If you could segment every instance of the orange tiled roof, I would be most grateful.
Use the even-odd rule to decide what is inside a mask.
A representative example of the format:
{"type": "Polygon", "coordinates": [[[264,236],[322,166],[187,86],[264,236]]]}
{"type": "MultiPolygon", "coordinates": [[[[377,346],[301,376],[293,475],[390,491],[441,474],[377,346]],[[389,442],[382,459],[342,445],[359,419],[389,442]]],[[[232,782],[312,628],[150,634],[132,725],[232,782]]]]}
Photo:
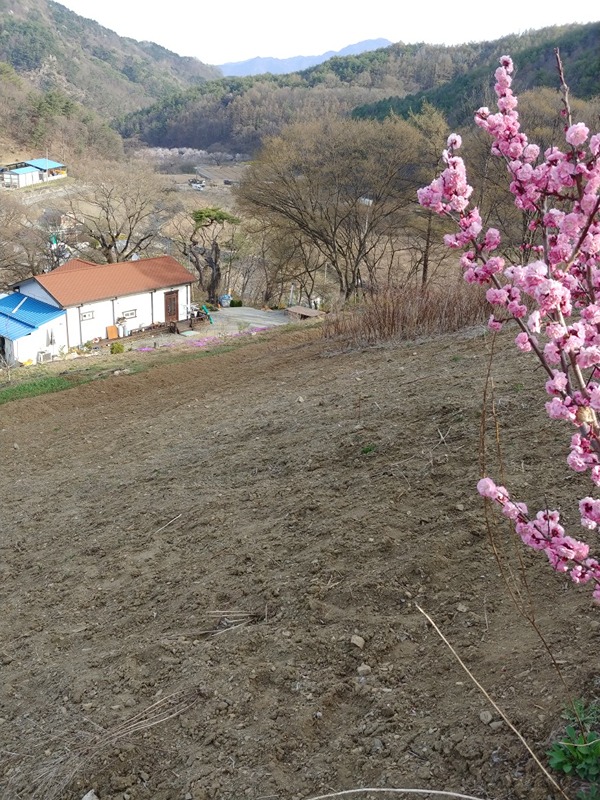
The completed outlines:
{"type": "Polygon", "coordinates": [[[112,264],[96,264],[78,259],[73,259],[49,273],[36,276],[35,280],[63,307],[68,307],[96,301],[193,283],[195,278],[171,256],[159,257],[112,264]]]}
{"type": "Polygon", "coordinates": [[[95,267],[100,266],[93,262],[89,262],[78,258],[74,258],[65,263],[54,270],[55,273],[58,269],[62,272],[89,267],[95,267]]]}

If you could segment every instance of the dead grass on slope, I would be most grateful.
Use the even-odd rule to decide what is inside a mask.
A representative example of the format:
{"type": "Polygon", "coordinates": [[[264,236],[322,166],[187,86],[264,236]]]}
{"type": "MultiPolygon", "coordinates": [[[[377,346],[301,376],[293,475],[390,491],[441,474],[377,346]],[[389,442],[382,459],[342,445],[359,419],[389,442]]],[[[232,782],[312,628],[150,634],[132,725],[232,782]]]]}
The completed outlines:
{"type": "Polygon", "coordinates": [[[408,286],[398,289],[390,289],[369,298],[359,306],[327,317],[324,326],[325,338],[345,338],[357,345],[371,344],[394,338],[412,339],[425,335],[449,333],[485,322],[491,311],[483,290],[477,290],[461,281],[446,286],[434,285],[423,287],[408,286]]]}

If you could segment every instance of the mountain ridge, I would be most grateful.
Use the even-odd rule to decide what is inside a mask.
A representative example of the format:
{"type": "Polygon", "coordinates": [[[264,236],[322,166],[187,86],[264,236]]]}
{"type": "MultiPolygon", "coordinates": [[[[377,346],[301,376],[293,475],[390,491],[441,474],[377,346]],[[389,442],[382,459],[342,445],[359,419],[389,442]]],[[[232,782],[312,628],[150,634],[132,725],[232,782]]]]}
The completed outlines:
{"type": "Polygon", "coordinates": [[[229,62],[218,65],[225,77],[243,77],[269,73],[280,75],[301,71],[320,64],[336,56],[341,57],[360,54],[392,45],[390,40],[382,38],[363,40],[363,41],[349,45],[338,51],[331,50],[319,55],[299,55],[287,58],[262,57],[258,56],[250,59],[236,62],[229,62]]]}
{"type": "Polygon", "coordinates": [[[224,78],[189,89],[119,121],[118,130],[122,135],[155,147],[186,147],[252,154],[259,149],[264,137],[275,135],[289,123],[319,119],[325,114],[348,115],[361,108],[365,116],[376,116],[373,106],[378,103],[385,104],[379,118],[390,114],[389,97],[403,99],[424,94],[435,105],[434,98],[452,94],[452,106],[448,118],[452,123],[471,120],[471,111],[493,94],[491,79],[500,57],[508,51],[519,65],[515,83],[519,91],[542,86],[557,86],[558,77],[552,64],[554,49],[559,47],[573,94],[584,99],[600,94],[600,22],[584,25],[555,26],[486,42],[450,46],[400,43],[357,55],[332,58],[321,64],[291,75],[264,75],[224,78]]]}

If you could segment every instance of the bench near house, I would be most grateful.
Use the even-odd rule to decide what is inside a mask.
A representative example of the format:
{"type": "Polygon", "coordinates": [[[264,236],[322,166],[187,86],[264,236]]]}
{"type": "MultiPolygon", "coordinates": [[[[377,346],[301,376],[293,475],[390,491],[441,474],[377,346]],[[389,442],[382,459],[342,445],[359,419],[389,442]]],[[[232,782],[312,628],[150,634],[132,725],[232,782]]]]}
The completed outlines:
{"type": "Polygon", "coordinates": [[[6,188],[19,188],[48,182],[67,177],[67,167],[63,164],[44,158],[28,160],[0,166],[0,185],[6,188]]]}
{"type": "Polygon", "coordinates": [[[50,360],[54,356],[92,340],[107,338],[107,327],[116,326],[125,334],[154,325],[186,318],[191,301],[191,285],[196,281],[190,272],[169,255],[134,261],[100,265],[78,259],[70,260],[50,273],[34,276],[13,285],[13,294],[0,298],[0,352],[9,363],[50,360]],[[25,315],[31,311],[37,315],[27,328],[25,315]]]}

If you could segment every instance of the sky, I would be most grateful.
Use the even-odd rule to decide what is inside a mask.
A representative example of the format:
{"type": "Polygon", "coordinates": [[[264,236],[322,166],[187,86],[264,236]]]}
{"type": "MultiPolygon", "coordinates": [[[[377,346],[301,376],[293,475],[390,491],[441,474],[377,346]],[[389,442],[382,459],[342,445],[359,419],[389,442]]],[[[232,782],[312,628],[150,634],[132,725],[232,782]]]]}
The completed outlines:
{"type": "Polygon", "coordinates": [[[596,0],[581,0],[574,4],[561,0],[506,0],[496,4],[473,0],[450,3],[442,0],[422,0],[415,2],[380,0],[304,0],[293,4],[279,0],[230,0],[217,4],[172,0],[166,3],[141,2],[134,0],[58,0],[79,15],[93,19],[122,36],[155,42],[182,56],[193,56],[210,65],[246,60],[257,56],[283,58],[301,55],[317,55],[368,39],[385,38],[393,42],[458,44],[472,41],[493,40],[505,35],[554,25],[600,21],[600,11],[596,0]]]}

